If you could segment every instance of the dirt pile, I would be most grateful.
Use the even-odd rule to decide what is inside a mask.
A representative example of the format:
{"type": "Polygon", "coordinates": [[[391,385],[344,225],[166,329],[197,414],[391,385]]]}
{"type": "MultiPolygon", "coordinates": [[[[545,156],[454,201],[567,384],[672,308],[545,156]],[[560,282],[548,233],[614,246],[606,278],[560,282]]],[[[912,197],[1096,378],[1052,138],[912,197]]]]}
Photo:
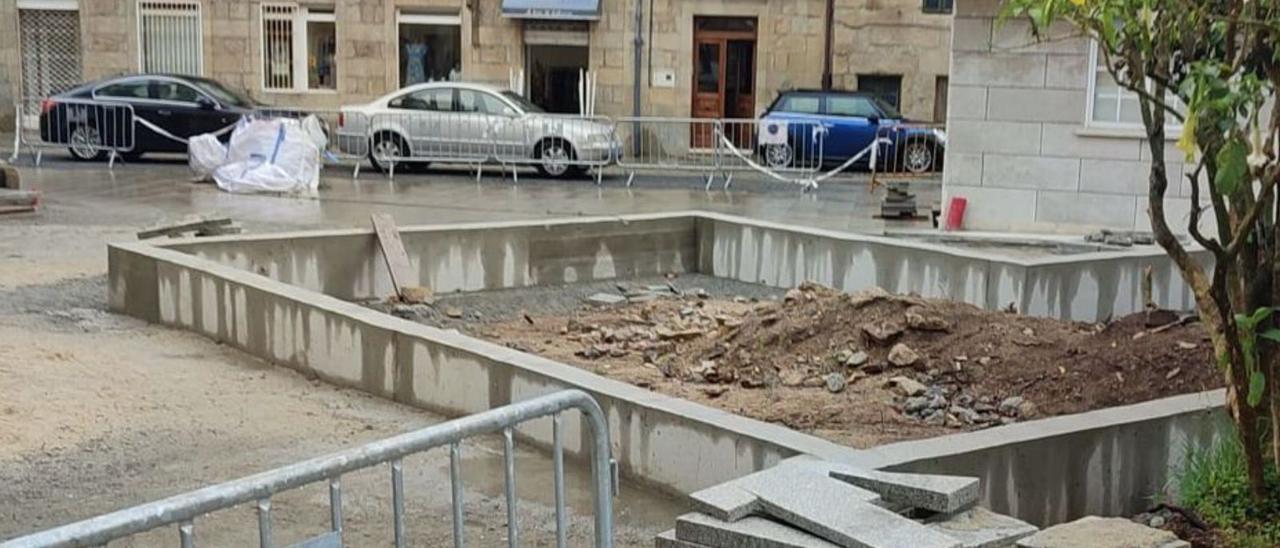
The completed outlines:
{"type": "Polygon", "coordinates": [[[778,422],[856,444],[867,437],[846,431],[876,424],[874,442],[930,435],[943,428],[977,428],[1026,418],[1078,412],[1213,388],[1221,383],[1200,325],[1186,322],[1151,329],[1141,314],[1098,325],[1030,317],[953,302],[893,295],[879,289],[850,294],[807,283],[786,293],[781,300],[716,299],[692,294],[638,303],[590,307],[571,317],[533,317],[528,321],[488,325],[478,333],[516,348],[583,365],[600,373],[667,393],[701,401],[764,420],[778,422]]]}

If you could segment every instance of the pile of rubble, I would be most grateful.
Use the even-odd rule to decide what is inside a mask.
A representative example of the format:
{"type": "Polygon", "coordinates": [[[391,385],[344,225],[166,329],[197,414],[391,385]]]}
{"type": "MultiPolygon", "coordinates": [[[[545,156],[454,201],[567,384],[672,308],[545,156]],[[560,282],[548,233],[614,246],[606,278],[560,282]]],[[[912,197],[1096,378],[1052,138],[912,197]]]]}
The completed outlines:
{"type": "Polygon", "coordinates": [[[872,443],[938,433],[941,428],[979,429],[1032,418],[1085,411],[1221,386],[1203,330],[1193,322],[1173,322],[1153,329],[1142,312],[1103,323],[1084,323],[1022,316],[1007,310],[988,310],[964,303],[888,293],[878,287],[850,294],[809,282],[782,294],[694,283],[669,278],[658,282],[594,286],[565,309],[458,327],[517,350],[540,354],[645,388],[719,407],[743,415],[839,439],[844,443],[872,443]],[[733,297],[735,290],[759,297],[733,297]],[[693,285],[713,288],[711,295],[693,285]]]}
{"type": "Polygon", "coordinates": [[[906,376],[890,378],[886,385],[900,395],[896,406],[903,414],[934,426],[961,425],[971,425],[986,426],[1008,424],[1021,419],[1035,418],[1037,412],[1035,404],[1019,395],[1011,396],[1000,400],[987,396],[974,396],[957,390],[955,385],[945,384],[928,385],[906,376]]]}

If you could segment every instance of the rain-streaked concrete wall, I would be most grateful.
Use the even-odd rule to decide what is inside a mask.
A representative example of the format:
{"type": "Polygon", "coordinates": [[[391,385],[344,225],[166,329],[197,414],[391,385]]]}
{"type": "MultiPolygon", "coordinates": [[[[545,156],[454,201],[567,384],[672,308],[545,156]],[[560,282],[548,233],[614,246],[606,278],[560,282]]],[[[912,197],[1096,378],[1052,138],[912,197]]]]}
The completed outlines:
{"type": "Polygon", "coordinates": [[[887,445],[861,452],[853,462],[870,467],[909,472],[964,475],[982,478],[982,505],[1044,527],[1089,515],[1128,516],[1144,511],[1171,493],[1170,481],[1190,451],[1208,449],[1219,437],[1231,435],[1230,423],[1224,409],[1224,391],[1215,390],[1078,414],[1056,417],[968,433],[887,445]]]}
{"type": "MultiPolygon", "coordinates": [[[[401,231],[416,282],[439,293],[545,285],[690,272],[782,287],[813,281],[851,292],[876,286],[892,291],[961,301],[992,309],[1014,306],[1029,315],[1084,321],[1096,321],[1141,310],[1142,269],[1152,267],[1156,303],[1179,311],[1193,308],[1192,296],[1171,262],[1157,247],[1025,259],[943,245],[778,224],[700,211],[618,217],[407,227],[401,231]]],[[[164,246],[344,300],[377,299],[392,294],[389,275],[371,230],[352,229],[189,240],[164,246]]]]}
{"type": "MultiPolygon", "coordinates": [[[[385,267],[370,230],[341,231],[196,239],[156,245],[146,243],[114,244],[109,249],[110,308],[145,320],[198,332],[258,357],[344,385],[449,416],[465,415],[564,388],[584,389],[599,401],[609,420],[615,454],[625,475],[677,493],[689,493],[769,466],[800,453],[877,467],[981,476],[988,506],[1043,525],[1088,513],[1120,513],[1135,510],[1161,487],[1185,448],[1205,444],[1220,429],[1221,392],[1207,393],[859,451],[806,434],[659,394],[526,353],[376,312],[345,300],[390,295],[385,267]]],[[[405,228],[403,237],[419,280],[439,290],[493,288],[692,271],[784,286],[810,279],[852,291],[877,284],[893,291],[954,298],[989,307],[1018,301],[1027,312],[1069,317],[1135,310],[1141,269],[1149,264],[1155,272],[1156,296],[1167,305],[1188,302],[1180,281],[1157,251],[1098,253],[1025,261],[934,245],[792,227],[706,213],[683,213],[606,218],[405,228]]],[[[549,444],[550,425],[537,422],[520,430],[523,439],[549,444]]],[[[567,450],[584,448],[580,423],[570,415],[567,450]]]]}
{"type": "MultiPolygon", "coordinates": [[[[1144,268],[1153,269],[1153,299],[1163,307],[1185,311],[1194,307],[1193,296],[1170,259],[1157,247],[1022,259],[942,245],[808,228],[701,213],[698,225],[699,253],[698,270],[704,274],[789,288],[807,280],[851,292],[878,286],[895,293],[907,293],[966,302],[989,309],[1005,308],[1012,304],[1023,314],[1081,321],[1097,321],[1142,310],[1141,279],[1144,268]]],[[[1207,260],[1207,252],[1196,255],[1207,260]]]]}

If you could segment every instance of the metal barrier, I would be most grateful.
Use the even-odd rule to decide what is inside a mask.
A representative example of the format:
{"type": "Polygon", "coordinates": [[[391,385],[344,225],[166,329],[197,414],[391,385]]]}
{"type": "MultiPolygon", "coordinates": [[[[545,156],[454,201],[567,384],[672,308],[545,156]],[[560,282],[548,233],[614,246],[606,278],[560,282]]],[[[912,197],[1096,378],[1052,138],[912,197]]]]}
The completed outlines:
{"type": "MultiPolygon", "coordinates": [[[[475,166],[479,177],[485,164],[494,163],[507,167],[531,166],[550,176],[574,176],[594,169],[598,181],[602,169],[614,162],[620,151],[613,124],[609,118],[568,116],[539,113],[518,116],[480,112],[465,112],[418,110],[401,110],[371,115],[364,131],[371,161],[376,169],[394,175],[398,164],[409,166],[436,162],[469,164],[475,166]]],[[[343,126],[346,135],[360,135],[357,121],[343,126]]],[[[358,144],[359,140],[343,138],[342,142],[348,145],[358,144]]]]}
{"type": "Polygon", "coordinates": [[[782,182],[801,184],[807,187],[812,186],[816,174],[823,168],[827,158],[826,138],[828,129],[821,123],[815,120],[770,118],[757,119],[727,119],[718,121],[718,142],[723,158],[722,163],[728,174],[725,183],[726,188],[731,182],[732,172],[755,171],[782,182]]]}
{"type": "Polygon", "coordinates": [[[637,171],[666,171],[703,173],[709,182],[716,176],[723,173],[722,156],[719,141],[718,120],[706,118],[648,117],[626,117],[617,119],[616,127],[620,142],[624,145],[617,163],[620,168],[628,173],[628,187],[632,184],[637,171]]]}
{"type": "Polygon", "coordinates": [[[819,122],[802,120],[790,121],[766,119],[660,118],[632,117],[619,119],[616,126],[625,144],[618,165],[628,173],[628,187],[633,183],[635,174],[640,171],[671,171],[703,173],[708,188],[717,177],[723,178],[727,188],[736,172],[756,171],[785,182],[800,182],[809,180],[824,165],[824,128],[819,122]]]}
{"type": "MultiPolygon", "coordinates": [[[[397,171],[434,162],[472,165],[479,181],[486,165],[495,165],[518,181],[520,167],[533,167],[552,177],[575,176],[591,172],[598,185],[606,168],[616,166],[627,174],[627,186],[632,186],[637,172],[688,172],[705,176],[707,189],[719,177],[727,188],[736,174],[753,172],[773,180],[816,189],[818,183],[846,173],[850,168],[869,169],[872,185],[885,181],[939,179],[945,156],[946,136],[941,124],[898,123],[878,126],[873,139],[820,120],[771,116],[760,119],[739,119],[636,117],[612,118],[532,113],[517,116],[500,110],[501,105],[448,105],[465,110],[429,110],[433,105],[426,104],[370,114],[358,107],[335,110],[262,107],[255,114],[300,118],[311,114],[320,119],[329,141],[324,156],[332,163],[350,163],[355,178],[366,159],[377,169],[393,177],[397,171]]],[[[24,143],[40,162],[39,147],[66,146],[80,158],[116,157],[134,151],[135,131],[162,132],[146,120],[136,118],[131,105],[72,99],[58,99],[17,106],[18,122],[14,159],[24,143]]]]}
{"type": "Polygon", "coordinates": [[[392,490],[394,545],[399,548],[406,544],[402,458],[434,448],[449,445],[454,546],[464,546],[460,441],[466,438],[501,431],[504,439],[505,489],[509,547],[520,546],[516,509],[513,428],[520,423],[550,415],[553,427],[553,458],[557,547],[567,546],[567,521],[561,411],[578,409],[586,419],[592,435],[591,457],[593,482],[595,547],[611,548],[613,541],[612,501],[614,482],[608,427],[599,405],[587,394],[579,390],[566,390],[428,427],[424,429],[228,482],[0,543],[0,548],[28,548],[104,546],[109,542],[168,525],[178,524],[178,539],[184,548],[195,547],[195,518],[248,502],[256,505],[260,547],[273,547],[271,527],[271,496],[325,480],[329,484],[331,530],[294,546],[321,547],[342,547],[343,541],[341,475],[389,462],[392,490]]]}
{"type": "Polygon", "coordinates": [[[109,159],[109,167],[113,167],[118,156],[130,153],[135,147],[136,132],[134,108],[129,104],[59,97],[47,99],[23,99],[15,105],[16,120],[14,150],[9,161],[15,161],[24,145],[33,156],[37,165],[41,162],[43,148],[66,147],[74,157],[83,160],[109,159]]]}
{"type": "Polygon", "coordinates": [[[940,178],[942,172],[945,155],[946,139],[945,126],[941,124],[903,123],[878,127],[875,140],[881,145],[876,149],[875,161],[871,162],[872,183],[940,178]]]}

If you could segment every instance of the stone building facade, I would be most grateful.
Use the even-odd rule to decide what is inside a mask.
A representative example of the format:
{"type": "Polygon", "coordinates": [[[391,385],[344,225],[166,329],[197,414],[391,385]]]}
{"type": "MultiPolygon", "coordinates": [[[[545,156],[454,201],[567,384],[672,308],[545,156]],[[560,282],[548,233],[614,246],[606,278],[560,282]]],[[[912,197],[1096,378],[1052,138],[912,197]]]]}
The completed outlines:
{"type": "MultiPolygon", "coordinates": [[[[577,68],[589,69],[598,83],[596,113],[615,117],[633,114],[637,83],[643,116],[689,117],[694,110],[695,80],[717,69],[721,80],[733,79],[736,84],[721,84],[720,114],[727,117],[755,117],[784,89],[821,87],[824,67],[826,0],[600,0],[594,14],[580,20],[558,20],[559,13],[515,9],[539,0],[318,0],[301,2],[245,0],[0,0],[0,105],[24,96],[39,97],[75,82],[154,68],[197,66],[201,74],[241,89],[266,104],[326,108],[372,99],[423,76],[444,76],[404,57],[410,52],[438,65],[442,55],[455,64],[448,77],[505,85],[523,69],[525,93],[563,109],[577,104],[565,102],[566,90],[576,98],[577,68]],[[636,38],[642,41],[639,71],[636,65],[636,38]],[[50,71],[42,63],[72,67],[50,71]],[[715,62],[697,57],[721,54],[715,62]],[[45,33],[52,20],[61,28],[45,33]],[[176,54],[178,61],[155,58],[176,54]],[[327,48],[318,62],[317,48],[327,48]]],[[[902,110],[912,118],[931,119],[945,101],[951,0],[839,0],[835,0],[831,67],[834,86],[841,88],[896,86],[902,110]]],[[[597,6],[597,0],[575,0],[571,3],[597,6]]]]}
{"type": "MultiPolygon", "coordinates": [[[[1150,155],[1137,109],[1137,96],[1118,88],[1104,68],[1099,69],[1091,40],[1069,26],[1054,28],[1042,41],[1031,37],[1027,21],[998,21],[999,0],[957,0],[954,16],[948,118],[948,145],[944,183],[944,204],[953,196],[967,199],[964,227],[977,230],[1017,230],[1072,233],[1104,228],[1149,231],[1147,196],[1150,155]]],[[[1171,228],[1186,233],[1190,212],[1190,187],[1184,176],[1183,154],[1171,144],[1180,136],[1180,128],[1171,127],[1165,160],[1172,179],[1164,208],[1171,228]]],[[[1211,214],[1200,222],[1211,224],[1211,214]]]]}

